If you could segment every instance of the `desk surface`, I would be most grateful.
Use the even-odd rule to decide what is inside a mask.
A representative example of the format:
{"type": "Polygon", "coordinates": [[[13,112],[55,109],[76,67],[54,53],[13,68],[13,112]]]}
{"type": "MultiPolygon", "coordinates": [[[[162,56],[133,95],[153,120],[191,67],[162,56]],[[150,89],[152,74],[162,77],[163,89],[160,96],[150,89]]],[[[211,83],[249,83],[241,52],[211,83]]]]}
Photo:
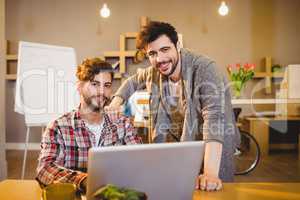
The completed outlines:
{"type": "Polygon", "coordinates": [[[254,121],[291,121],[296,120],[296,121],[300,120],[300,116],[272,116],[268,117],[264,116],[245,116],[244,118],[245,120],[254,121]]]}
{"type": "MultiPolygon", "coordinates": [[[[237,199],[250,200],[300,200],[300,183],[225,183],[222,191],[216,192],[209,192],[195,191],[193,200],[233,200],[237,199]]],[[[0,199],[7,200],[5,199],[14,200],[40,200],[41,196],[41,191],[36,181],[32,180],[6,180],[1,182],[0,183],[0,199]]]]}
{"type": "Polygon", "coordinates": [[[232,104],[235,105],[245,105],[262,104],[289,104],[291,103],[298,104],[300,103],[300,99],[245,99],[241,98],[243,99],[232,99],[232,104]]]}

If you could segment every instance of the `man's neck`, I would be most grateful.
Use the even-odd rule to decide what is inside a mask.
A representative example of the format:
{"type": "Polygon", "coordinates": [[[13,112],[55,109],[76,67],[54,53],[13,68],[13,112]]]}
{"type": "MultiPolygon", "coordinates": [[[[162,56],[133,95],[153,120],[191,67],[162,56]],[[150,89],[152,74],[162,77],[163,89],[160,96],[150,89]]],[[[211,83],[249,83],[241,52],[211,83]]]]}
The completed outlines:
{"type": "Polygon", "coordinates": [[[180,80],[181,76],[181,55],[179,54],[178,62],[175,70],[169,77],[173,82],[176,82],[180,80]]]}
{"type": "Polygon", "coordinates": [[[82,103],[80,107],[80,110],[79,110],[81,118],[85,121],[90,124],[97,124],[101,123],[103,118],[103,114],[101,112],[97,112],[91,111],[92,110],[88,107],[83,103],[82,103]]]}

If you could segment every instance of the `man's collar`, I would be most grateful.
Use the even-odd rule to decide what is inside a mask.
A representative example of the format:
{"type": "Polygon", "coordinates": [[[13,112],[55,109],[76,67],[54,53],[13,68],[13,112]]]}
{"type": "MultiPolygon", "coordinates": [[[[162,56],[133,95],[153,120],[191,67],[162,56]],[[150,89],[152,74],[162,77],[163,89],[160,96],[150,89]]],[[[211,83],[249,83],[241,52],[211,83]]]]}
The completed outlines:
{"type": "Polygon", "coordinates": [[[181,69],[181,75],[184,80],[188,79],[187,78],[188,68],[188,55],[189,53],[187,49],[182,48],[180,49],[181,69]]]}
{"type": "Polygon", "coordinates": [[[78,128],[76,127],[81,127],[83,126],[83,122],[80,115],[80,110],[81,104],[79,104],[73,111],[71,120],[71,124],[74,129],[78,128]]]}
{"type": "MultiPolygon", "coordinates": [[[[72,126],[74,129],[79,128],[85,127],[84,126],[84,122],[81,117],[80,110],[81,104],[79,104],[76,109],[73,110],[73,114],[71,122],[72,126]]],[[[103,116],[103,121],[105,125],[110,125],[111,123],[111,122],[107,114],[104,113],[103,116]]]]}

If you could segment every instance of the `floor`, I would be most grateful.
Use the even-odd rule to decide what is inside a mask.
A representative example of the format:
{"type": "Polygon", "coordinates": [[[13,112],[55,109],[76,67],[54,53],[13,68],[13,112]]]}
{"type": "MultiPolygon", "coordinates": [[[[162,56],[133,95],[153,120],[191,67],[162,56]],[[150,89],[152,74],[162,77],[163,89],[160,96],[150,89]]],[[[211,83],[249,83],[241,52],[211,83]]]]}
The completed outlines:
{"type": "MultiPolygon", "coordinates": [[[[267,157],[263,159],[254,171],[247,175],[236,176],[236,182],[300,182],[300,161],[298,158],[298,154],[295,150],[294,152],[273,152],[267,157]]],[[[13,179],[20,179],[21,175],[22,164],[23,158],[23,151],[15,150],[8,150],[6,153],[8,164],[8,178],[13,179]]],[[[38,151],[29,151],[28,155],[26,172],[25,179],[34,179],[35,175],[35,170],[37,165],[38,151]]]]}

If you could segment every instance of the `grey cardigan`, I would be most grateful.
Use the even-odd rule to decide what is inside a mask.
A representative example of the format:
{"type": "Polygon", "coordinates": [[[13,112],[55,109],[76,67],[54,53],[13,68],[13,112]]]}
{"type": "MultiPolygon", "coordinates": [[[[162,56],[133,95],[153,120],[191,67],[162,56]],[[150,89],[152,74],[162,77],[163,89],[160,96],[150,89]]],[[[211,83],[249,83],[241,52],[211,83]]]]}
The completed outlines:
{"type": "MultiPolygon", "coordinates": [[[[199,136],[205,141],[217,141],[223,143],[223,149],[220,169],[219,174],[220,178],[224,181],[233,181],[234,166],[233,161],[233,154],[235,146],[239,144],[240,138],[239,132],[236,126],[232,110],[231,99],[227,79],[217,69],[215,62],[204,56],[194,54],[186,49],[181,49],[180,53],[181,59],[181,73],[184,93],[186,101],[182,135],[180,141],[190,141],[194,140],[199,136]]],[[[156,136],[164,138],[166,130],[170,128],[171,124],[167,111],[163,105],[164,99],[168,92],[167,81],[167,77],[161,75],[155,67],[151,66],[140,71],[126,80],[116,92],[115,96],[119,96],[126,101],[136,90],[146,88],[151,95],[151,99],[150,103],[151,109],[151,127],[154,131],[156,136]]]]}

